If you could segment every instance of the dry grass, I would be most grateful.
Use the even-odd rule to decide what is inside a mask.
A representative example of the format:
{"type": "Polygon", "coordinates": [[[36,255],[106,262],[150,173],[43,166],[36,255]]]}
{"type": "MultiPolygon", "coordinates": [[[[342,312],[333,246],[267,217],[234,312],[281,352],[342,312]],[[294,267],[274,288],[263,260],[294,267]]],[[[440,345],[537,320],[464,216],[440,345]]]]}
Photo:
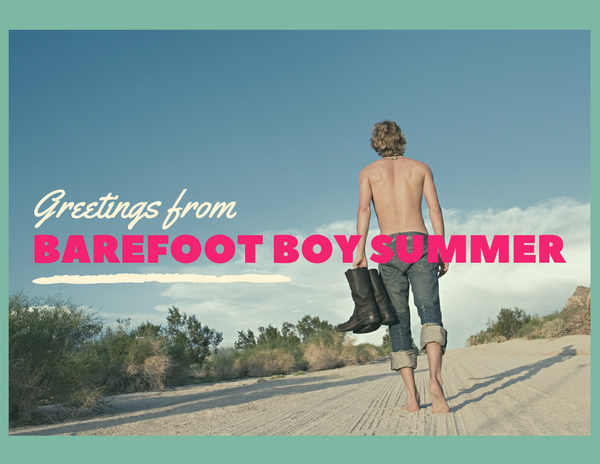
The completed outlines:
{"type": "Polygon", "coordinates": [[[69,416],[73,418],[83,418],[100,412],[105,409],[105,407],[109,406],[109,400],[103,397],[103,387],[90,387],[79,391],[73,396],[71,403],[73,405],[68,410],[69,416]]]}
{"type": "Polygon", "coordinates": [[[544,323],[541,330],[545,338],[556,338],[566,334],[567,328],[566,322],[562,318],[558,317],[558,318],[552,320],[544,323]]]}
{"type": "Polygon", "coordinates": [[[355,351],[356,361],[361,364],[369,363],[375,360],[379,357],[379,354],[376,346],[368,343],[363,343],[355,347],[355,351]]]}
{"type": "Polygon", "coordinates": [[[491,334],[486,331],[481,330],[479,334],[469,337],[466,344],[467,347],[474,346],[491,343],[500,343],[508,340],[502,335],[491,334]]]}
{"type": "Polygon", "coordinates": [[[108,398],[103,397],[103,387],[93,387],[83,388],[73,393],[69,401],[64,404],[43,404],[44,391],[40,391],[34,384],[39,378],[35,376],[27,377],[28,384],[19,389],[19,396],[13,399],[17,404],[19,414],[17,420],[12,423],[17,424],[38,424],[55,423],[69,418],[80,419],[102,412],[109,404],[108,398]]]}
{"type": "Polygon", "coordinates": [[[293,355],[277,348],[272,349],[253,351],[250,356],[242,356],[236,359],[233,366],[239,377],[247,376],[256,377],[264,377],[279,374],[290,374],[296,371],[296,363],[293,355]]]}
{"type": "Polygon", "coordinates": [[[31,422],[35,422],[33,416],[37,413],[36,405],[40,403],[47,393],[47,389],[42,386],[43,374],[43,367],[32,368],[30,361],[19,359],[9,359],[9,411],[10,417],[17,418],[26,423],[31,422]]]}
{"type": "Polygon", "coordinates": [[[127,389],[130,392],[136,391],[155,390],[164,390],[165,386],[165,381],[171,366],[171,359],[165,355],[158,355],[147,358],[142,363],[129,363],[125,365],[125,370],[128,375],[132,377],[127,389]]]}
{"type": "Polygon", "coordinates": [[[164,383],[172,362],[168,356],[161,355],[151,357],[145,360],[143,372],[146,379],[150,385],[151,389],[156,390],[164,390],[164,383]]]}
{"type": "Polygon", "coordinates": [[[309,370],[315,371],[338,368],[348,365],[357,363],[356,351],[353,340],[349,339],[345,339],[344,334],[338,333],[332,333],[329,337],[317,338],[310,341],[304,353],[304,357],[308,363],[309,370]]]}
{"type": "Polygon", "coordinates": [[[210,360],[210,371],[211,375],[220,380],[230,380],[240,376],[239,368],[236,368],[235,363],[238,356],[234,348],[230,347],[223,348],[219,348],[217,352],[211,355],[210,360]]]}
{"type": "Polygon", "coordinates": [[[565,319],[567,322],[567,329],[566,327],[567,334],[574,335],[591,335],[591,310],[590,306],[572,308],[567,308],[565,312],[567,313],[565,319]]]}

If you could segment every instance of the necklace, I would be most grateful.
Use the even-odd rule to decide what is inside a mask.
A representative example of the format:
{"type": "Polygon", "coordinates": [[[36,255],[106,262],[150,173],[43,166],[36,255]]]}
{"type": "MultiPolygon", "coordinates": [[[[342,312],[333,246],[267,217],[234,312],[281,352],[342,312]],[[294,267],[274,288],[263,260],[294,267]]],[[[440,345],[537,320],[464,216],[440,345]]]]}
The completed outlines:
{"type": "Polygon", "coordinates": [[[403,149],[400,154],[401,155],[396,154],[389,156],[384,156],[381,158],[386,159],[391,159],[395,160],[399,158],[398,157],[404,156],[404,152],[405,150],[403,149]]]}

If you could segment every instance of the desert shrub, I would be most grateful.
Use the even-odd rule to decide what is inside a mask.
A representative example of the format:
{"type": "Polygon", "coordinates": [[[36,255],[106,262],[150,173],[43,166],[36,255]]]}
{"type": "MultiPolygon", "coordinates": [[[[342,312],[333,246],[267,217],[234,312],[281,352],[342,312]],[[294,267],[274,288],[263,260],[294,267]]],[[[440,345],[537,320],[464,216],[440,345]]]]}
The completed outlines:
{"type": "Polygon", "coordinates": [[[557,317],[553,319],[544,323],[542,328],[542,332],[546,338],[555,338],[565,334],[567,330],[567,324],[561,317],[557,317]]]}
{"type": "Polygon", "coordinates": [[[113,393],[163,389],[174,365],[167,353],[166,341],[157,331],[148,329],[147,322],[132,330],[129,329],[130,319],[119,320],[116,328],[107,327],[100,338],[90,345],[84,356],[89,364],[94,366],[95,377],[94,382],[105,387],[107,391],[113,393]]]}
{"type": "Polygon", "coordinates": [[[257,348],[253,350],[247,350],[241,353],[234,361],[234,369],[237,373],[239,377],[247,376],[256,377],[264,377],[279,374],[290,374],[297,370],[295,357],[292,354],[278,348],[262,350],[257,348]]]}
{"type": "Polygon", "coordinates": [[[501,336],[508,340],[517,336],[517,334],[522,327],[531,321],[532,317],[524,311],[516,307],[514,309],[504,308],[501,309],[496,321],[488,321],[488,329],[491,334],[497,336],[501,336]]]}
{"type": "Polygon", "coordinates": [[[124,370],[129,377],[126,391],[164,390],[165,386],[165,381],[169,373],[172,363],[170,357],[166,355],[166,348],[164,340],[160,338],[135,337],[132,341],[127,354],[125,363],[123,366],[124,370]]]}
{"type": "Polygon", "coordinates": [[[239,352],[235,349],[231,347],[223,347],[215,351],[210,357],[210,372],[217,380],[229,380],[241,376],[235,366],[235,361],[239,356],[239,352]]]}
{"type": "Polygon", "coordinates": [[[543,321],[545,322],[549,322],[556,319],[560,317],[561,315],[562,314],[557,311],[543,317],[543,321]]]}
{"type": "Polygon", "coordinates": [[[256,347],[257,343],[256,338],[253,332],[249,328],[246,334],[243,330],[238,332],[238,340],[234,344],[234,348],[237,350],[241,350],[250,349],[256,347]]]}
{"type": "MultiPolygon", "coordinates": [[[[389,333],[389,328],[386,328],[386,332],[382,339],[382,344],[376,347],[379,355],[380,356],[388,357],[393,350],[389,333]]],[[[411,336],[412,349],[418,350],[419,348],[415,343],[413,338],[411,336]]]]}
{"type": "Polygon", "coordinates": [[[301,340],[297,333],[295,325],[288,322],[284,322],[281,331],[276,327],[274,327],[270,324],[266,327],[258,327],[259,334],[257,338],[249,328],[246,334],[243,330],[238,332],[238,340],[233,344],[236,349],[241,351],[258,347],[262,349],[269,349],[280,348],[289,351],[300,344],[301,340]]]}
{"type": "Polygon", "coordinates": [[[160,355],[158,356],[151,356],[138,363],[125,365],[125,371],[130,377],[127,387],[127,391],[163,390],[165,387],[165,381],[171,364],[169,356],[160,355]]]}
{"type": "Polygon", "coordinates": [[[534,321],[535,317],[530,316],[524,311],[516,307],[514,309],[502,308],[495,321],[489,317],[487,324],[487,328],[468,338],[466,346],[473,346],[487,343],[502,342],[519,336],[523,336],[525,328],[534,331],[536,322],[534,321]]]}
{"type": "Polygon", "coordinates": [[[168,308],[167,325],[165,333],[169,354],[175,361],[187,366],[193,364],[202,364],[209,355],[212,349],[216,348],[222,340],[222,334],[201,324],[194,315],[189,316],[185,313],[181,313],[177,307],[168,308]]]}
{"type": "Polygon", "coordinates": [[[131,331],[131,335],[137,337],[158,338],[162,333],[162,325],[156,325],[147,321],[142,323],[131,331]]]}
{"type": "Polygon", "coordinates": [[[567,326],[565,334],[591,335],[591,309],[589,305],[585,305],[583,306],[566,306],[560,313],[560,317],[566,322],[567,326]]]}
{"type": "Polygon", "coordinates": [[[337,368],[347,365],[357,363],[354,343],[352,339],[346,339],[345,334],[331,331],[322,331],[315,333],[308,339],[304,353],[304,357],[308,364],[309,370],[323,370],[337,368]]]}
{"type": "Polygon", "coordinates": [[[221,334],[201,324],[195,317],[180,313],[176,307],[170,309],[166,328],[146,322],[130,330],[130,319],[118,320],[116,328],[104,327],[99,317],[90,311],[60,297],[30,298],[20,291],[9,296],[9,419],[27,422],[37,421],[42,416],[53,419],[67,415],[79,417],[100,409],[107,403],[102,394],[132,391],[164,389],[166,382],[183,382],[198,373],[191,369],[195,366],[205,370],[203,362],[222,340],[221,334]]]}
{"type": "Polygon", "coordinates": [[[505,341],[506,339],[505,337],[496,335],[491,333],[487,331],[482,330],[477,334],[472,336],[467,340],[466,347],[490,343],[493,343],[505,341]]]}
{"type": "Polygon", "coordinates": [[[86,346],[102,329],[102,322],[97,315],[59,296],[47,296],[40,298],[30,298],[21,292],[9,295],[9,416],[11,420],[34,421],[40,405],[59,403],[72,411],[83,405],[82,398],[89,398],[85,402],[88,408],[101,407],[101,393],[94,396],[95,405],[90,406],[90,393],[94,389],[86,374],[88,368],[81,358],[86,346]]]}
{"type": "Polygon", "coordinates": [[[393,351],[389,334],[389,330],[390,329],[386,328],[386,332],[382,338],[382,342],[380,346],[377,347],[378,352],[379,356],[382,356],[387,357],[393,351]]]}
{"type": "MultiPolygon", "coordinates": [[[[281,332],[280,330],[270,324],[266,327],[258,327],[259,335],[256,340],[256,346],[263,349],[268,349],[279,348],[287,351],[299,345],[301,341],[297,335],[293,324],[284,321],[281,332]]],[[[249,335],[251,332],[249,329],[249,335]]]]}
{"type": "MultiPolygon", "coordinates": [[[[234,346],[239,355],[233,360],[233,370],[239,376],[266,376],[276,374],[286,374],[291,373],[295,370],[305,370],[310,367],[304,353],[311,343],[317,343],[318,339],[330,347],[332,338],[338,337],[337,332],[333,325],[316,317],[305,315],[296,325],[285,321],[280,329],[271,325],[258,328],[258,337],[251,330],[238,332],[238,338],[234,346]]],[[[363,357],[369,356],[365,352],[361,352],[363,357]]],[[[356,363],[356,356],[350,356],[356,363]]],[[[227,371],[232,368],[227,367],[227,371]]]]}
{"type": "Polygon", "coordinates": [[[522,326],[517,333],[517,337],[521,338],[530,339],[544,338],[541,330],[544,323],[544,318],[534,315],[530,321],[522,326]]]}
{"type": "Polygon", "coordinates": [[[468,338],[466,346],[476,345],[485,343],[498,342],[517,337],[529,339],[553,338],[573,334],[589,335],[591,331],[591,317],[590,306],[588,304],[581,306],[567,306],[560,311],[556,311],[545,316],[530,316],[518,308],[512,310],[503,308],[495,321],[488,319],[487,329],[482,331],[468,338]]]}
{"type": "Polygon", "coordinates": [[[354,355],[357,362],[362,364],[371,362],[377,359],[379,353],[377,348],[375,345],[368,343],[365,343],[354,346],[354,355]]]}
{"type": "Polygon", "coordinates": [[[321,321],[318,317],[311,317],[310,315],[306,315],[294,326],[302,342],[306,342],[314,335],[321,332],[336,332],[336,328],[326,320],[321,321]]]}

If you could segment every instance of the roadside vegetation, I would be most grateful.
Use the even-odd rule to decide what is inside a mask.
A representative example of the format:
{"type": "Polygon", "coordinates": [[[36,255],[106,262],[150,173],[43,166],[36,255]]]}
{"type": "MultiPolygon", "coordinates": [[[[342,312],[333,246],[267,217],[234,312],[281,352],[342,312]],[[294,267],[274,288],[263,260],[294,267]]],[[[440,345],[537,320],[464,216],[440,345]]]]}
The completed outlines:
{"type": "Polygon", "coordinates": [[[203,325],[194,317],[181,312],[177,307],[169,308],[165,326],[145,322],[134,328],[130,328],[130,319],[118,320],[116,327],[106,326],[96,313],[59,296],[46,296],[42,298],[31,298],[21,292],[9,295],[9,421],[20,423],[46,422],[71,417],[81,417],[104,409],[109,403],[109,397],[114,394],[147,390],[163,390],[168,383],[182,383],[196,376],[210,354],[222,340],[221,334],[203,325]]]}
{"type": "Polygon", "coordinates": [[[555,338],[567,335],[583,334],[590,335],[590,306],[581,306],[567,306],[561,310],[545,316],[531,315],[516,307],[514,309],[502,308],[496,320],[488,319],[487,328],[472,336],[467,340],[466,347],[490,343],[501,342],[515,338],[532,339],[555,338]]]}
{"type": "Polygon", "coordinates": [[[240,331],[234,346],[220,347],[222,335],[176,307],[169,308],[165,323],[157,325],[147,321],[133,328],[130,319],[122,319],[112,326],[105,325],[97,313],[60,296],[32,298],[20,291],[9,296],[9,419],[12,425],[53,421],[71,417],[77,418],[98,412],[110,405],[110,397],[116,394],[152,390],[164,390],[167,386],[251,377],[267,380],[276,380],[288,375],[301,375],[306,372],[337,368],[354,364],[369,363],[389,354],[391,346],[387,332],[379,346],[368,343],[357,344],[352,336],[338,332],[332,324],[309,315],[294,324],[286,322],[280,327],[258,327],[256,335],[252,330],[240,331]]]}
{"type": "Polygon", "coordinates": [[[215,379],[224,380],[246,377],[257,377],[262,378],[308,371],[316,371],[337,368],[348,365],[372,362],[382,356],[387,356],[384,337],[381,347],[367,343],[357,344],[353,338],[344,333],[339,333],[333,325],[326,321],[321,321],[319,317],[307,315],[295,324],[287,322],[283,323],[281,329],[270,325],[266,327],[258,327],[258,336],[250,329],[238,332],[238,338],[233,347],[220,348],[210,356],[210,373],[215,379]]]}

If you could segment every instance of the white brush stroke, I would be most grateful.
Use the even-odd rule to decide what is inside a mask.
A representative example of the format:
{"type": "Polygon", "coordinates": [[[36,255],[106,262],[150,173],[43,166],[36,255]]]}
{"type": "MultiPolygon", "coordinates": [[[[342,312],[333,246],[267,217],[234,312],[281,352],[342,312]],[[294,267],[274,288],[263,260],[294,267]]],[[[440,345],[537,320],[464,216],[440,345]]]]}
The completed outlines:
{"type": "Polygon", "coordinates": [[[291,280],[290,278],[282,275],[265,275],[257,274],[227,275],[219,276],[195,274],[143,274],[121,273],[122,274],[98,275],[67,275],[48,277],[42,277],[33,280],[33,283],[44,285],[61,283],[64,284],[88,284],[117,283],[145,283],[149,282],[170,283],[232,283],[236,282],[259,283],[268,283],[287,282],[291,280]]]}

